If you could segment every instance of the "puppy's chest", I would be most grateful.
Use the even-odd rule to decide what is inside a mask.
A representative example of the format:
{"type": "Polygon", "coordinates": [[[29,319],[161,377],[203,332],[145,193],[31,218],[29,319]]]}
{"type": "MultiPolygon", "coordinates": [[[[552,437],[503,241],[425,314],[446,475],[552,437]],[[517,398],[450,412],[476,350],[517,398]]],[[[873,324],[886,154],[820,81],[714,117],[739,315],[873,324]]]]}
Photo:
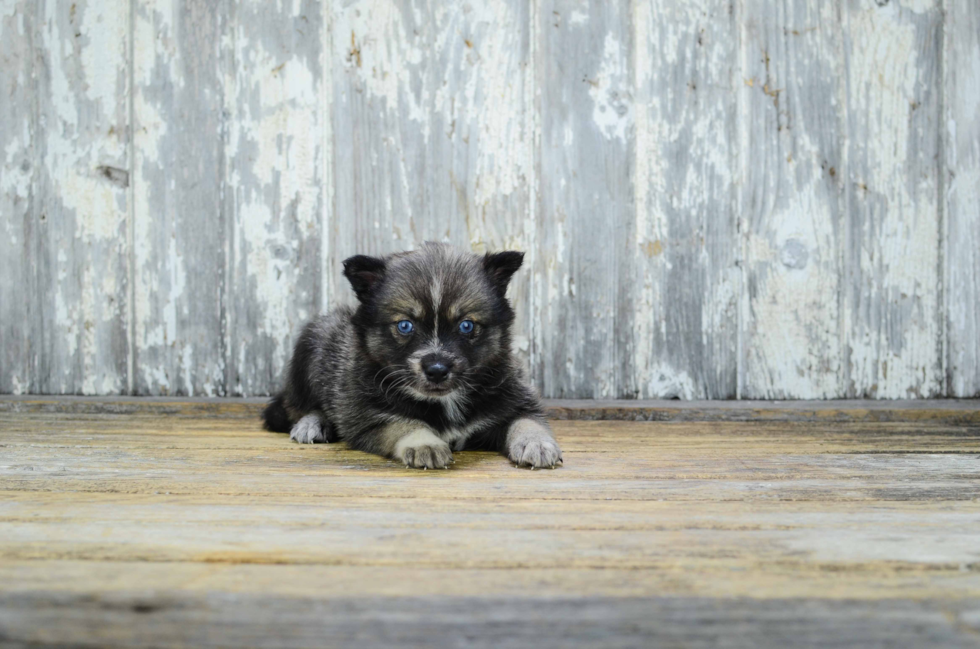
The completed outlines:
{"type": "Polygon", "coordinates": [[[447,442],[454,451],[459,451],[463,450],[467,439],[483,426],[486,422],[480,418],[459,423],[452,422],[444,428],[438,434],[443,440],[447,442]]]}

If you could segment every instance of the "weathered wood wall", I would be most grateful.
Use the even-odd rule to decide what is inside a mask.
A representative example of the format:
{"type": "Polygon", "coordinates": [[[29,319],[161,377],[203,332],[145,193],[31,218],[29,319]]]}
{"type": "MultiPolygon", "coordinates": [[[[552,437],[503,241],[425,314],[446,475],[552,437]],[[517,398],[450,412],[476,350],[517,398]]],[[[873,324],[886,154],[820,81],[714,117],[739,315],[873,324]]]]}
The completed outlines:
{"type": "Polygon", "coordinates": [[[354,252],[381,253],[442,239],[477,251],[515,247],[529,253],[511,294],[519,313],[515,343],[540,391],[554,397],[788,398],[980,396],[980,5],[974,0],[790,0],[565,2],[561,0],[374,1],[152,0],[0,1],[0,393],[255,395],[272,390],[303,320],[351,297],[338,263],[354,252]]]}

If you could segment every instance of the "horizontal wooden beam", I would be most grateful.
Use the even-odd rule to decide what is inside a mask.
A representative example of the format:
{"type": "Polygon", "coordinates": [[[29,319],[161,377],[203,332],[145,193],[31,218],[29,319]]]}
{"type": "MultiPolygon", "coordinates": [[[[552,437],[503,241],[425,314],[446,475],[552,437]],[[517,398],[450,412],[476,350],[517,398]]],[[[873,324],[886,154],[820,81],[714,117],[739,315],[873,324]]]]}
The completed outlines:
{"type": "MultiPolygon", "coordinates": [[[[980,400],[917,400],[741,401],[615,400],[543,400],[549,418],[561,420],[672,421],[706,422],[717,421],[832,422],[925,422],[959,425],[980,424],[980,400]]],[[[129,397],[22,396],[0,396],[0,413],[146,414],[176,416],[250,418],[258,417],[267,399],[260,398],[129,397]]]]}

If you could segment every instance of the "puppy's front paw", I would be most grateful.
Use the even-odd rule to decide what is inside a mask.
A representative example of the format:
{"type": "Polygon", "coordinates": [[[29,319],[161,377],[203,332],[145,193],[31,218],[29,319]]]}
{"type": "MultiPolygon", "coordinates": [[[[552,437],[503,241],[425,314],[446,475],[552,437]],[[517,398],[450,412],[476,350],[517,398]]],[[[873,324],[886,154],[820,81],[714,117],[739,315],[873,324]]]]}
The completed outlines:
{"type": "Polygon", "coordinates": [[[524,466],[532,468],[555,468],[558,463],[563,463],[562,453],[558,444],[544,425],[532,419],[520,419],[512,425],[507,437],[507,452],[509,459],[518,466],[524,466]]]}
{"type": "Polygon", "coordinates": [[[426,445],[405,449],[402,459],[406,465],[411,468],[426,469],[430,468],[437,469],[446,469],[453,461],[453,456],[449,446],[445,444],[441,446],[426,446],[426,445]]]}
{"type": "Polygon", "coordinates": [[[315,414],[308,414],[299,420],[292,428],[290,432],[290,438],[299,443],[309,443],[307,444],[319,443],[327,441],[327,435],[319,416],[315,414]]]}
{"type": "Polygon", "coordinates": [[[411,433],[400,439],[396,446],[395,453],[396,458],[402,461],[407,467],[422,469],[447,469],[453,461],[453,454],[448,444],[428,430],[422,429],[411,433]]]}

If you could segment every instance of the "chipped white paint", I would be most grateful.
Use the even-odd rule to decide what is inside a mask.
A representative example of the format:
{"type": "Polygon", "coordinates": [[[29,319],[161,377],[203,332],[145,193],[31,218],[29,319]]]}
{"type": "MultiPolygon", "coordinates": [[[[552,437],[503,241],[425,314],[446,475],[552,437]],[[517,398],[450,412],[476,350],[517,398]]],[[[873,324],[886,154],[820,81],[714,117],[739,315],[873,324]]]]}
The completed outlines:
{"type": "Polygon", "coordinates": [[[605,3],[512,0],[339,2],[232,0],[87,0],[71,3],[0,1],[0,391],[169,394],[263,394],[274,388],[301,323],[317,312],[352,298],[338,265],[347,255],[415,248],[424,240],[449,241],[478,252],[518,247],[528,253],[509,293],[518,311],[513,344],[545,396],[580,397],[778,398],[964,396],[980,395],[980,9],[968,0],[916,0],[812,2],[634,0],[605,3]]]}
{"type": "Polygon", "coordinates": [[[321,14],[317,5],[296,2],[290,7],[275,7],[264,1],[236,1],[227,39],[233,52],[234,68],[226,69],[225,111],[229,115],[225,199],[233,215],[230,248],[230,292],[225,317],[228,356],[227,391],[234,395],[262,394],[275,384],[288,360],[294,334],[319,310],[319,272],[321,201],[321,139],[310,136],[321,131],[322,107],[320,56],[321,14]]]}
{"type": "Polygon", "coordinates": [[[133,71],[134,95],[133,251],[135,391],[144,394],[226,394],[226,350],[222,339],[227,214],[223,208],[222,155],[222,33],[227,17],[219,13],[225,6],[203,0],[145,1],[135,2],[133,71]]]}
{"type": "MultiPolygon", "coordinates": [[[[632,134],[633,117],[632,110],[632,82],[629,65],[629,52],[619,41],[615,33],[609,31],[604,39],[599,68],[593,79],[587,79],[589,94],[593,102],[592,119],[605,137],[624,140],[632,134]]],[[[573,19],[572,24],[586,24],[585,20],[577,21],[573,19]]],[[[568,130],[569,137],[574,131],[568,130]]]]}
{"type": "Polygon", "coordinates": [[[34,266],[28,261],[33,254],[32,239],[34,218],[32,189],[36,161],[33,157],[33,99],[31,91],[33,35],[30,25],[30,9],[33,4],[23,0],[0,0],[0,96],[4,97],[0,104],[0,392],[19,394],[37,389],[32,383],[32,330],[30,296],[33,292],[34,266]]]}
{"type": "Polygon", "coordinates": [[[980,397],[980,6],[972,0],[949,0],[946,5],[945,50],[946,74],[944,85],[946,168],[944,177],[946,232],[945,273],[948,343],[947,388],[950,397],[980,397]]]}
{"type": "Polygon", "coordinates": [[[743,78],[736,82],[741,96],[742,185],[739,212],[743,223],[745,288],[748,308],[743,316],[744,356],[742,363],[741,397],[749,398],[790,398],[805,394],[817,398],[843,397],[838,299],[841,283],[839,266],[843,167],[840,147],[843,125],[837,97],[843,87],[838,8],[831,3],[813,3],[803,0],[778,4],[756,0],[746,2],[742,22],[756,26],[743,41],[743,78]]]}
{"type": "Polygon", "coordinates": [[[635,123],[633,117],[633,38],[629,3],[581,3],[541,2],[537,8],[538,38],[536,77],[539,90],[540,130],[536,247],[535,290],[544,294],[535,317],[543,321],[536,331],[532,375],[549,395],[605,398],[637,396],[634,356],[635,281],[633,161],[635,123]]]}
{"type": "Polygon", "coordinates": [[[36,380],[38,391],[60,393],[112,393],[127,389],[126,322],[127,281],[125,236],[128,213],[128,111],[129,2],[111,0],[65,4],[50,1],[36,5],[36,45],[40,50],[38,83],[39,123],[36,131],[37,197],[34,210],[38,272],[35,340],[38,356],[36,380]]]}
{"type": "Polygon", "coordinates": [[[641,397],[733,398],[736,385],[734,339],[737,325],[735,309],[738,279],[735,255],[736,224],[732,208],[734,136],[734,104],[731,100],[736,49],[735,24],[726,1],[682,3],[649,0],[637,3],[634,18],[637,62],[647,62],[637,67],[636,192],[635,254],[639,262],[636,277],[638,287],[634,321],[638,382],[641,397]]]}
{"type": "Polygon", "coordinates": [[[939,55],[941,12],[937,9],[922,12],[924,4],[893,1],[883,6],[850,2],[845,15],[845,43],[849,92],[847,193],[848,217],[845,261],[850,278],[843,316],[849,354],[847,395],[856,397],[907,398],[941,395],[944,386],[940,304],[938,178],[939,72],[934,63],[939,55]]]}

